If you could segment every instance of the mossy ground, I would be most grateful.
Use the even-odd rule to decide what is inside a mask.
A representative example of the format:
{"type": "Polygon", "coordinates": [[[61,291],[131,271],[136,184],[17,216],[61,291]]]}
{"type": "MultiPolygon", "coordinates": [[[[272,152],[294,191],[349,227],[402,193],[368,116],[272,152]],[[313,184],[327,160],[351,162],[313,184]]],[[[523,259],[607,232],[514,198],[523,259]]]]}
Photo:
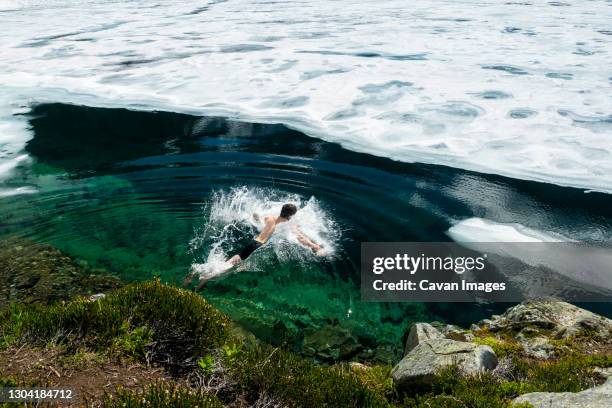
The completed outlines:
{"type": "Polygon", "coordinates": [[[47,306],[14,304],[0,311],[0,359],[4,367],[14,367],[17,359],[37,356],[39,362],[31,364],[24,370],[0,369],[0,378],[5,382],[48,384],[49,378],[61,385],[64,377],[87,373],[83,378],[104,378],[104,374],[95,368],[114,370],[120,378],[109,388],[101,387],[97,395],[91,395],[84,403],[98,402],[110,406],[142,407],[187,406],[217,407],[222,406],[242,407],[260,405],[298,407],[509,407],[513,398],[526,392],[541,391],[578,391],[594,385],[600,380],[593,368],[612,366],[612,357],[609,353],[585,354],[579,348],[551,361],[538,361],[524,357],[519,346],[511,338],[478,332],[476,342],[492,346],[503,361],[499,369],[476,376],[463,376],[455,366],[441,370],[429,388],[399,390],[394,387],[390,374],[391,365],[353,366],[346,364],[322,366],[284,349],[260,343],[234,326],[229,319],[196,294],[162,284],[158,280],[126,286],[95,302],[82,298],[47,306]],[[130,384],[130,375],[137,381],[130,384]]]}

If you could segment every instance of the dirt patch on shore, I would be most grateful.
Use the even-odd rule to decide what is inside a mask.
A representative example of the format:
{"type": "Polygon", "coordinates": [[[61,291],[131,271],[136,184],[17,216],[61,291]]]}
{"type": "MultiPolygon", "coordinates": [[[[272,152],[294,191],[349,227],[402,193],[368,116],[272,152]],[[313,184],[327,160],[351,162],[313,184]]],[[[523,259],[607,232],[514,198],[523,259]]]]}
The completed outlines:
{"type": "Polygon", "coordinates": [[[11,377],[18,380],[19,385],[61,388],[72,388],[76,394],[71,403],[60,403],[56,406],[71,407],[80,407],[84,406],[101,407],[105,393],[113,393],[118,386],[126,389],[139,390],[155,381],[170,379],[160,367],[150,367],[136,362],[114,361],[105,356],[85,351],[67,354],[60,347],[53,347],[44,349],[25,347],[8,349],[0,352],[0,377],[11,377]]]}

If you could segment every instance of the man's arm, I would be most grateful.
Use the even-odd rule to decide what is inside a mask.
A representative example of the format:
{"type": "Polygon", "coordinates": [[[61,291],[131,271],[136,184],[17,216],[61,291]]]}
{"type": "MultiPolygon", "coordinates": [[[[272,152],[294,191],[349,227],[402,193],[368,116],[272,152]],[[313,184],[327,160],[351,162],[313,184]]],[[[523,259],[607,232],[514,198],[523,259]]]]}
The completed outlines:
{"type": "Polygon", "coordinates": [[[323,247],[320,245],[316,243],[306,236],[301,230],[298,225],[294,225],[292,229],[296,236],[298,241],[299,242],[303,245],[312,250],[317,254],[320,252],[323,247]]]}

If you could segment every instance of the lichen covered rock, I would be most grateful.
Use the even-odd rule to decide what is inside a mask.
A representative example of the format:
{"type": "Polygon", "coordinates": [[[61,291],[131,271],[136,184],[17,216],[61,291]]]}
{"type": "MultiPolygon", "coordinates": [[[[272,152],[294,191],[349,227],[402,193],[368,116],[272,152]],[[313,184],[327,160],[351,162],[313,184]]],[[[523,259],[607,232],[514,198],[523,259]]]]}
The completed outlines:
{"type": "Polygon", "coordinates": [[[515,399],[514,404],[528,403],[537,408],[609,408],[612,404],[612,378],[610,378],[603,385],[575,393],[567,392],[551,393],[553,392],[537,392],[525,394],[515,399]]]}
{"type": "Polygon", "coordinates": [[[405,349],[404,353],[407,354],[413,349],[420,343],[426,340],[437,339],[443,339],[444,335],[437,329],[430,324],[426,323],[416,323],[411,326],[406,342],[405,349]]]}
{"type": "Polygon", "coordinates": [[[457,365],[465,374],[474,374],[487,370],[491,370],[497,366],[497,358],[491,347],[447,339],[436,339],[424,340],[415,346],[394,368],[392,372],[393,380],[399,388],[404,387],[427,384],[431,381],[438,370],[444,366],[457,365]]]}
{"type": "Polygon", "coordinates": [[[569,338],[578,334],[585,332],[602,337],[612,336],[612,320],[565,302],[552,300],[540,300],[538,301],[527,301],[511,308],[501,315],[482,322],[482,326],[493,332],[504,330],[512,330],[516,331],[536,329],[546,331],[554,338],[569,338]]]}

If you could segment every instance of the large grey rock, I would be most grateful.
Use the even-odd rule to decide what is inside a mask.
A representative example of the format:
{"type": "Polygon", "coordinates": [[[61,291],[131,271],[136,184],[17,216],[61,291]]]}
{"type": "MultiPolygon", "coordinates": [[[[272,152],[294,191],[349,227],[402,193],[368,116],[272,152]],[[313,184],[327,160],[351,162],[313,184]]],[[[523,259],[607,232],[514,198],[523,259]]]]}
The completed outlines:
{"type": "Polygon", "coordinates": [[[496,367],[498,361],[496,355],[490,347],[471,343],[436,338],[422,341],[413,348],[392,370],[392,378],[399,388],[413,385],[428,384],[439,369],[446,366],[457,364],[464,373],[473,374],[486,370],[490,370],[496,367]]]}
{"type": "Polygon", "coordinates": [[[513,404],[525,403],[529,403],[536,408],[608,408],[612,406],[612,379],[608,379],[603,385],[580,392],[576,393],[564,392],[559,393],[539,392],[525,394],[515,399],[513,404]]]}
{"type": "Polygon", "coordinates": [[[411,327],[407,338],[405,347],[404,354],[408,354],[412,349],[422,342],[426,340],[435,339],[443,339],[444,335],[438,330],[430,324],[426,323],[414,323],[411,327]]]}
{"type": "Polygon", "coordinates": [[[474,340],[473,334],[468,330],[466,330],[458,326],[450,324],[446,324],[437,322],[433,322],[432,325],[435,328],[446,338],[459,341],[465,341],[469,342],[474,340]]]}
{"type": "Polygon", "coordinates": [[[602,339],[610,339],[612,334],[612,320],[606,318],[568,303],[554,300],[538,300],[525,302],[511,308],[501,315],[494,315],[490,319],[481,321],[480,326],[492,332],[505,331],[510,331],[515,334],[515,339],[522,347],[525,356],[537,359],[549,359],[557,357],[561,351],[557,349],[562,346],[552,344],[550,339],[567,339],[582,333],[597,336],[602,339]]]}
{"type": "Polygon", "coordinates": [[[604,338],[612,335],[612,320],[565,302],[550,300],[541,300],[537,301],[527,301],[509,309],[500,316],[494,316],[489,320],[480,323],[492,331],[497,331],[505,329],[511,329],[517,331],[527,328],[536,328],[546,330],[553,336],[559,338],[569,338],[585,330],[604,338]]]}
{"type": "Polygon", "coordinates": [[[556,349],[554,345],[550,343],[549,339],[545,337],[539,336],[531,338],[518,335],[516,339],[522,347],[525,355],[532,358],[546,360],[556,357],[556,349]]]}

